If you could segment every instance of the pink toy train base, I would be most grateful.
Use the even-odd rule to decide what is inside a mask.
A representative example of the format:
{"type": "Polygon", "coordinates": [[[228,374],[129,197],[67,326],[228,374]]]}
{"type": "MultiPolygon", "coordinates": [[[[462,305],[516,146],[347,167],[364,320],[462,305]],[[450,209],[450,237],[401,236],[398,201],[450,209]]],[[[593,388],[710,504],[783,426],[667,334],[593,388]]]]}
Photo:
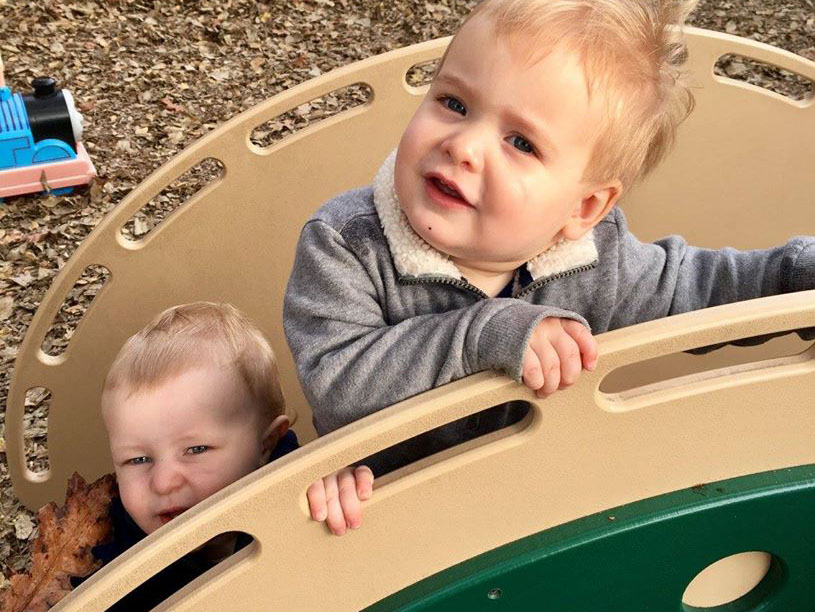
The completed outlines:
{"type": "Polygon", "coordinates": [[[77,143],[77,158],[68,160],[43,163],[0,171],[0,198],[29,193],[44,191],[50,191],[89,183],[97,174],[94,166],[85,148],[81,143],[77,143]]]}

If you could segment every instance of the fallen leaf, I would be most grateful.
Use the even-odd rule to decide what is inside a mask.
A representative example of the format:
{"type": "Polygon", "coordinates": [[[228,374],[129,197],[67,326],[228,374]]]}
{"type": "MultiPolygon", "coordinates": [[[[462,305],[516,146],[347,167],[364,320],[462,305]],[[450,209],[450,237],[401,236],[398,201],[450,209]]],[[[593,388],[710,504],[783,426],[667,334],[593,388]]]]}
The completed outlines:
{"type": "Polygon", "coordinates": [[[133,233],[137,236],[141,236],[149,232],[150,228],[149,224],[140,218],[134,218],[134,226],[133,233]]]}
{"type": "Polygon", "coordinates": [[[26,236],[25,240],[30,244],[35,244],[40,242],[46,238],[49,233],[48,229],[40,231],[31,233],[26,236]]]}
{"type": "Polygon", "coordinates": [[[174,112],[178,112],[185,113],[187,109],[183,106],[175,103],[168,97],[165,97],[160,100],[165,106],[169,110],[174,112]]]}
{"type": "Polygon", "coordinates": [[[91,548],[108,540],[110,536],[111,526],[108,512],[110,501],[115,491],[115,480],[112,474],[105,475],[89,486],[76,472],[69,480],[65,505],[59,508],[52,502],[40,509],[38,514],[39,534],[32,546],[33,560],[29,573],[15,574],[10,578],[10,587],[3,593],[2,608],[4,612],[45,612],[71,591],[70,576],[86,576],[97,568],[99,564],[91,553],[91,548]]]}
{"type": "Polygon", "coordinates": [[[10,279],[18,285],[24,288],[29,286],[34,280],[32,275],[27,271],[10,279]]]}
{"type": "Polygon", "coordinates": [[[28,540],[33,532],[34,526],[29,515],[21,514],[16,517],[14,524],[16,537],[20,540],[28,540]]]}
{"type": "Polygon", "coordinates": [[[229,70],[225,68],[223,68],[211,72],[209,76],[213,79],[219,82],[223,82],[227,80],[232,76],[229,70]]]}
{"type": "Polygon", "coordinates": [[[10,296],[0,298],[0,321],[8,320],[13,311],[14,303],[14,299],[10,296]]]}

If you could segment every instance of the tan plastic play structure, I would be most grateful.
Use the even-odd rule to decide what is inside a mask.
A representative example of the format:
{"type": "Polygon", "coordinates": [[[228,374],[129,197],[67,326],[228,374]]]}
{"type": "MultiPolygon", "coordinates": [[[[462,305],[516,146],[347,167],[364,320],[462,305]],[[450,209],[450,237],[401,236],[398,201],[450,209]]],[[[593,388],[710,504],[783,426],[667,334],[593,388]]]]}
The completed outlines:
{"type": "MultiPolygon", "coordinates": [[[[162,568],[219,533],[238,530],[254,536],[255,542],[194,582],[156,610],[193,611],[251,610],[358,611],[428,576],[501,545],[596,512],[704,483],[815,462],[815,348],[791,335],[755,348],[728,347],[701,358],[682,351],[758,335],[815,326],[815,290],[694,312],[600,335],[600,366],[572,388],[543,402],[501,374],[484,372],[410,399],[318,440],[238,482],[156,532],[77,589],[55,609],[68,612],[99,612],[162,568]],[[338,539],[308,518],[304,491],[313,480],[422,432],[509,400],[530,401],[532,412],[519,424],[384,477],[366,507],[364,528],[338,539]]],[[[16,494],[30,509],[63,497],[67,478],[76,470],[90,480],[112,470],[97,406],[107,366],[126,338],[168,305],[197,300],[232,301],[262,327],[280,358],[283,387],[302,442],[315,437],[282,331],[282,298],[300,228],[312,212],[333,194],[368,182],[397,139],[426,89],[408,86],[404,78],[410,67],[439,58],[449,40],[442,39],[387,53],[332,72],[283,93],[238,116],[181,153],[140,185],[87,238],[55,281],[36,314],[17,358],[6,414],[7,454],[16,494]],[[336,90],[362,83],[374,93],[368,103],[336,115],[264,149],[250,143],[252,130],[283,113],[336,90]],[[119,229],[143,206],[184,173],[210,157],[219,160],[226,170],[140,241],[125,240],[119,229]],[[49,357],[39,348],[65,297],[87,266],[104,266],[111,275],[75,331],[63,356],[49,357]],[[48,424],[49,473],[33,474],[26,469],[23,444],[24,403],[27,390],[39,387],[52,391],[48,424]]],[[[698,104],[669,159],[622,203],[633,232],[644,240],[678,232],[702,247],[763,248],[815,230],[815,98],[799,101],[713,74],[715,62],[729,52],[776,66],[815,82],[815,64],[790,53],[729,35],[689,29],[689,61],[698,104]]]]}

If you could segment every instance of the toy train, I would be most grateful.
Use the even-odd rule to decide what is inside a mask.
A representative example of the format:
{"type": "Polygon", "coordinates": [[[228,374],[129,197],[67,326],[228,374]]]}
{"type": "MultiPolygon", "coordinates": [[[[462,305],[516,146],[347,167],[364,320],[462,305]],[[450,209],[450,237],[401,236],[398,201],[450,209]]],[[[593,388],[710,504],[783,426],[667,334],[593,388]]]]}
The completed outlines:
{"type": "Polygon", "coordinates": [[[33,80],[33,92],[29,94],[12,93],[3,78],[3,65],[0,57],[0,199],[10,196],[43,191],[57,195],[70,193],[74,186],[89,183],[96,175],[96,171],[81,141],[83,120],[69,91],[57,89],[55,80],[49,77],[40,77],[33,80]]]}

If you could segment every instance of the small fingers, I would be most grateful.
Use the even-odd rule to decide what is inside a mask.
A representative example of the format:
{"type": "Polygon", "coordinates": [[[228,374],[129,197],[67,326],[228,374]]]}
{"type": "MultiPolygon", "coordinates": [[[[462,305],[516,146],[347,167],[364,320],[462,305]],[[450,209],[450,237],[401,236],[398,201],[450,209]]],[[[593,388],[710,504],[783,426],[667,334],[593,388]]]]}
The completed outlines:
{"type": "Polygon", "coordinates": [[[349,527],[355,529],[361,526],[362,518],[361,500],[365,500],[371,497],[374,477],[371,469],[367,466],[359,466],[355,468],[348,467],[315,482],[307,489],[307,498],[312,519],[316,521],[325,521],[328,528],[335,535],[344,535],[349,527]]]}
{"type": "Polygon", "coordinates": [[[522,379],[524,384],[532,390],[536,390],[543,386],[544,382],[543,371],[542,372],[540,361],[535,351],[528,345],[524,354],[522,369],[522,379]]]}
{"type": "Polygon", "coordinates": [[[569,334],[564,331],[556,335],[552,340],[553,346],[558,355],[560,362],[560,382],[559,389],[563,389],[575,383],[579,376],[582,370],[582,365],[580,352],[577,343],[569,334]]]}
{"type": "Polygon", "coordinates": [[[544,383],[542,387],[538,389],[537,394],[540,397],[547,397],[556,391],[560,385],[561,375],[561,364],[559,355],[551,343],[547,341],[536,347],[536,352],[540,360],[543,369],[544,383]]]}
{"type": "Polygon", "coordinates": [[[583,367],[591,372],[595,369],[598,357],[597,344],[596,340],[588,328],[577,321],[573,320],[567,320],[563,322],[563,328],[574,340],[577,344],[581,357],[583,367]]]}
{"type": "Polygon", "coordinates": [[[356,480],[357,494],[360,500],[367,500],[371,498],[374,478],[372,470],[368,466],[362,465],[355,468],[354,475],[356,480]]]}
{"type": "Polygon", "coordinates": [[[316,521],[321,522],[326,519],[327,513],[325,489],[323,479],[319,479],[310,485],[307,491],[307,497],[311,518],[316,521]]]}
{"type": "Polygon", "coordinates": [[[350,468],[344,468],[338,474],[338,484],[339,498],[345,524],[352,529],[357,529],[361,524],[362,515],[360,503],[357,492],[357,488],[355,476],[350,468]]]}
{"type": "Polygon", "coordinates": [[[326,505],[327,510],[326,523],[332,534],[339,535],[343,535],[347,529],[347,524],[343,512],[339,497],[339,490],[336,474],[331,474],[323,479],[325,485],[326,505]]]}

